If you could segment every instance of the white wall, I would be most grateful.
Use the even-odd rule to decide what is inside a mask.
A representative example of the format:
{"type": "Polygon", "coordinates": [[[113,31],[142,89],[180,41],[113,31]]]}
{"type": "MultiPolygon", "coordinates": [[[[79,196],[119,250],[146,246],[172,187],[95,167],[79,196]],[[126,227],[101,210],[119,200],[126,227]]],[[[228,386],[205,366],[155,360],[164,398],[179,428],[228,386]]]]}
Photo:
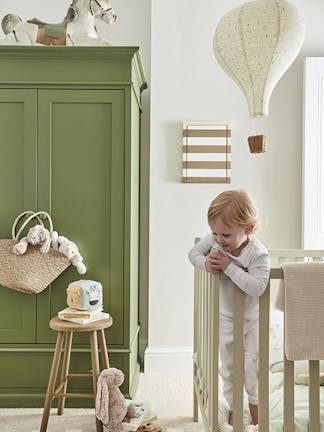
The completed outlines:
{"type": "MultiPolygon", "coordinates": [[[[242,93],[236,85],[222,70],[213,58],[212,39],[216,23],[227,12],[244,2],[237,0],[218,1],[212,0],[197,1],[191,0],[113,0],[119,19],[111,28],[98,23],[99,30],[106,35],[114,45],[139,45],[150,87],[143,95],[143,133],[145,142],[150,132],[151,150],[150,208],[149,345],[146,355],[146,371],[180,370],[184,371],[190,369],[192,344],[193,270],[187,259],[187,252],[193,243],[194,237],[207,234],[206,210],[213,197],[225,189],[245,187],[252,193],[263,215],[263,226],[259,233],[260,239],[270,248],[297,248],[301,246],[302,114],[302,61],[305,56],[324,56],[324,28],[323,24],[324,4],[321,0],[292,0],[299,10],[306,25],[306,35],[303,49],[295,62],[276,87],[271,98],[268,134],[268,151],[261,155],[250,155],[246,140],[249,133],[249,123],[247,105],[242,93]],[[181,128],[184,120],[228,121],[232,129],[232,184],[226,185],[181,184],[181,128]],[[149,98],[151,90],[151,111],[149,114],[149,98]],[[150,40],[150,23],[152,34],[150,40]]],[[[0,17],[9,12],[15,12],[26,18],[35,16],[44,20],[59,21],[64,15],[70,1],[8,0],[0,2],[0,17]]]]}
{"type": "Polygon", "coordinates": [[[268,124],[268,151],[261,155],[250,155],[248,148],[249,121],[246,101],[238,86],[224,73],[213,57],[212,40],[215,27],[219,19],[226,13],[244,2],[237,0],[196,2],[192,0],[152,0],[151,117],[151,146],[150,255],[149,346],[146,356],[146,371],[157,371],[172,369],[190,370],[190,352],[192,344],[193,270],[187,259],[187,252],[193,243],[193,238],[207,233],[206,211],[211,200],[220,192],[226,189],[243,187],[248,189],[254,197],[261,211],[263,225],[258,235],[269,248],[301,248],[302,114],[302,60],[306,55],[324,55],[324,27],[322,21],[324,14],[324,3],[320,0],[292,0],[300,12],[306,25],[306,34],[304,46],[297,60],[280,81],[273,93],[270,103],[270,116],[268,124]],[[232,184],[226,185],[181,184],[181,127],[184,120],[228,121],[232,129],[232,184]],[[174,362],[176,351],[181,356],[174,362]]]}

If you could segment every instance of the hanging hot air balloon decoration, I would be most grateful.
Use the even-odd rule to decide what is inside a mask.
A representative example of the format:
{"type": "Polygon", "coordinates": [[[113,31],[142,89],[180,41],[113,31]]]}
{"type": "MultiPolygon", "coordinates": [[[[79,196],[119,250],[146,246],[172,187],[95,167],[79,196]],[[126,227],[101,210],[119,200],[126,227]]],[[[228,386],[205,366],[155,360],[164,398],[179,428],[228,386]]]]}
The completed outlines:
{"type": "Polygon", "coordinates": [[[293,62],[301,49],[304,37],[304,26],[301,22],[295,6],[285,0],[258,0],[245,3],[226,14],[219,22],[216,28],[213,43],[215,56],[220,65],[224,70],[241,88],[247,100],[252,129],[248,141],[251,153],[259,153],[264,152],[266,139],[265,130],[266,119],[268,115],[270,97],[274,88],[282,76],[293,62]]]}

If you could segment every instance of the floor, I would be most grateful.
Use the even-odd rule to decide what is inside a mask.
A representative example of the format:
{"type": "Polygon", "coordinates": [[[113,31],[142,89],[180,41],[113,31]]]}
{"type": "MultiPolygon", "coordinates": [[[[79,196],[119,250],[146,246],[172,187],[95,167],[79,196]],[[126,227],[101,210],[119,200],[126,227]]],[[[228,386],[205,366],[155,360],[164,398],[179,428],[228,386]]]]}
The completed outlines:
{"type": "MultiPolygon", "coordinates": [[[[137,392],[136,399],[151,403],[152,409],[156,412],[163,431],[168,432],[202,432],[202,425],[199,423],[194,423],[192,416],[192,380],[190,375],[141,374],[137,392]]],[[[66,409],[63,416],[57,416],[55,410],[53,409],[50,416],[47,432],[95,432],[94,409],[66,409]]],[[[7,408],[5,409],[0,409],[0,416],[1,432],[39,432],[39,428],[42,415],[42,409],[23,409],[7,408]]]]}

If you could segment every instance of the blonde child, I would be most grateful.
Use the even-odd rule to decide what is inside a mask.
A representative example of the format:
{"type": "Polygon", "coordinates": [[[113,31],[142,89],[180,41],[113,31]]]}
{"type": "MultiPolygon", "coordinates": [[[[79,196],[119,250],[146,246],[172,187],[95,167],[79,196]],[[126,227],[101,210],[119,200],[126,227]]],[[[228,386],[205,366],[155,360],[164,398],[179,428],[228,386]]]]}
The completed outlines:
{"type": "Polygon", "coordinates": [[[221,271],[228,276],[229,280],[222,280],[220,288],[220,324],[219,335],[220,365],[219,372],[223,381],[223,394],[230,407],[229,424],[233,425],[232,403],[233,399],[233,283],[245,292],[244,337],[244,384],[249,403],[249,407],[253,424],[258,424],[258,298],[266,288],[269,276],[270,262],[267,250],[256,238],[253,234],[257,227],[258,221],[257,209],[251,198],[244,189],[223,192],[213,200],[208,210],[208,222],[212,232],[204,237],[189,251],[189,259],[194,266],[212,273],[221,271]]]}

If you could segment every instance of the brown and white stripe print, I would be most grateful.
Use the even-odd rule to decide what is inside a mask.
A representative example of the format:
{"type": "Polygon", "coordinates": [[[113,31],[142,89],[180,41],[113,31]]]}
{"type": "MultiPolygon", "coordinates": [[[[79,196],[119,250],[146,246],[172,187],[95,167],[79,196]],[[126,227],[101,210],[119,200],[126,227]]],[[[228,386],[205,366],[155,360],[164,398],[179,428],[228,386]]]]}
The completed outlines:
{"type": "Polygon", "coordinates": [[[230,141],[231,131],[228,124],[207,122],[208,123],[188,122],[183,123],[183,160],[182,164],[183,170],[183,182],[188,183],[230,183],[230,173],[231,165],[230,156],[231,150],[230,141]]]}

